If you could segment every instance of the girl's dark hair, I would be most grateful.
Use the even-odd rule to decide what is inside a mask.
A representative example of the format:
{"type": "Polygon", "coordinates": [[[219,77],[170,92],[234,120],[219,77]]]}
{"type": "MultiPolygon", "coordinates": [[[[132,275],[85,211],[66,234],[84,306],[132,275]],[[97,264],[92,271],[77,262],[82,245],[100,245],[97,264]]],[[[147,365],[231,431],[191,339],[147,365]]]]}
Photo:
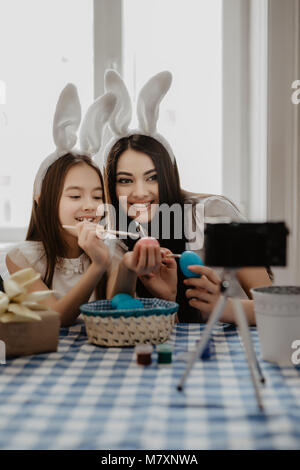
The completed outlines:
{"type": "Polygon", "coordinates": [[[63,237],[63,230],[59,221],[59,204],[66,176],[69,170],[76,165],[81,164],[86,164],[95,170],[99,177],[103,188],[104,188],[102,175],[99,169],[88,156],[69,153],[58,159],[48,168],[42,184],[41,193],[38,202],[34,200],[26,240],[37,241],[41,241],[45,250],[46,260],[46,272],[43,280],[50,289],[52,284],[55,267],[60,258],[67,257],[67,245],[63,237]]]}
{"type": "MultiPolygon", "coordinates": [[[[117,176],[116,178],[118,160],[123,153],[128,149],[130,149],[147,154],[153,161],[157,174],[159,197],[159,204],[166,204],[170,206],[176,203],[181,205],[182,220],[181,221],[182,227],[184,227],[184,192],[181,188],[179,175],[176,161],[173,163],[167,151],[163,145],[155,139],[149,136],[136,134],[122,138],[114,144],[108,156],[104,174],[107,195],[110,203],[116,208],[116,225],[118,230],[118,224],[119,202],[116,195],[116,190],[117,176]]],[[[185,287],[183,283],[183,275],[178,267],[178,282],[177,301],[180,305],[179,318],[180,321],[199,321],[199,316],[193,308],[189,306],[188,302],[185,295],[185,287]]],[[[186,238],[182,229],[182,238],[179,239],[175,238],[175,223],[171,218],[170,239],[159,237],[160,245],[169,249],[174,253],[181,253],[185,250],[186,238]]],[[[150,295],[142,284],[138,279],[137,286],[137,293],[139,297],[149,297],[150,295]]],[[[130,250],[132,249],[136,241],[129,239],[124,240],[130,250]]],[[[132,219],[128,218],[128,225],[132,219]]],[[[148,233],[151,233],[148,226],[148,233]]]]}

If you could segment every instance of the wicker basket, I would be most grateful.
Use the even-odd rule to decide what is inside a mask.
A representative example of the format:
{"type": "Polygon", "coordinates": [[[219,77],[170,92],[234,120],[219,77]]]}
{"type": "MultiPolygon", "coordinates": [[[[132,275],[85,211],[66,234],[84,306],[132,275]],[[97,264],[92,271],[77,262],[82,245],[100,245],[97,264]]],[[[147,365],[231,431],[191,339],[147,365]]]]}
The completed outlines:
{"type": "Polygon", "coordinates": [[[100,346],[112,347],[131,346],[142,343],[145,344],[158,344],[166,341],[169,337],[175,323],[175,316],[179,306],[176,302],[171,302],[153,298],[140,299],[145,307],[127,310],[113,310],[111,306],[111,300],[106,300],[96,301],[85,304],[80,307],[84,320],[89,341],[100,346]]]}
{"type": "Polygon", "coordinates": [[[255,312],[258,332],[261,346],[262,358],[267,361],[273,362],[282,366],[294,366],[292,360],[294,351],[293,344],[300,339],[300,286],[270,286],[251,289],[253,295],[255,312]]]}

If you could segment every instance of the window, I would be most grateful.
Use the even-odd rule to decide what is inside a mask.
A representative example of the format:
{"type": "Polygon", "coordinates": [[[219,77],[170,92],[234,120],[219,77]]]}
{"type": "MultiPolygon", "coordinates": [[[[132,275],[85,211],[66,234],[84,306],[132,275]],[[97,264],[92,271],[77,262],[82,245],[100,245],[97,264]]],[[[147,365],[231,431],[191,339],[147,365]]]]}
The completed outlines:
{"type": "Polygon", "coordinates": [[[87,0],[0,0],[0,177],[0,226],[7,234],[9,228],[28,226],[32,201],[32,192],[34,177],[41,161],[55,149],[52,135],[52,123],[55,105],[60,92],[69,81],[77,85],[83,112],[93,100],[93,0],[87,0]]]}
{"type": "Polygon", "coordinates": [[[222,15],[222,0],[162,0],[123,0],[123,76],[136,105],[137,94],[142,86],[152,75],[163,70],[170,70],[173,75],[172,87],[162,102],[158,127],[159,132],[166,136],[171,144],[178,163],[182,187],[193,192],[222,193],[222,187],[222,15]]]}

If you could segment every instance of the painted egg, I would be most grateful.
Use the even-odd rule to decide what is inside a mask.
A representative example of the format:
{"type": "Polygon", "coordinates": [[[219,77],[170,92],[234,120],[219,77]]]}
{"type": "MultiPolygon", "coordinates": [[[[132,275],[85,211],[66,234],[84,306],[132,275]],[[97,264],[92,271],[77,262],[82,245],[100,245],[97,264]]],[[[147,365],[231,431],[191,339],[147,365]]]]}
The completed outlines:
{"type": "Polygon", "coordinates": [[[129,299],[131,300],[125,300],[118,303],[117,311],[118,310],[128,310],[132,309],[132,310],[144,308],[144,306],[142,302],[138,299],[134,298],[129,299]]]}
{"type": "Polygon", "coordinates": [[[184,252],[183,252],[180,258],[179,263],[181,270],[185,277],[201,277],[201,275],[194,273],[188,269],[188,266],[193,265],[199,265],[203,266],[204,264],[202,260],[199,255],[194,252],[190,251],[186,251],[184,252]]]}
{"type": "Polygon", "coordinates": [[[159,244],[158,240],[153,237],[144,237],[137,241],[136,246],[154,246],[159,245],[159,244]]]}
{"type": "Polygon", "coordinates": [[[118,309],[118,305],[124,302],[132,300],[133,298],[132,296],[126,293],[120,293],[116,295],[111,299],[111,303],[112,309],[118,309]]]}

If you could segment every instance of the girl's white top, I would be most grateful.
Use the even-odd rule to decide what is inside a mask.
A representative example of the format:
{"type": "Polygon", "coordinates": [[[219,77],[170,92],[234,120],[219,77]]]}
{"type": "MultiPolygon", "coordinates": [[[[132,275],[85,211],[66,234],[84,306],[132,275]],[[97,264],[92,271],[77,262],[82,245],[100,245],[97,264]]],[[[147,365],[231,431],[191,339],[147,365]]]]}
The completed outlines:
{"type": "MultiPolygon", "coordinates": [[[[57,264],[54,272],[52,288],[55,292],[54,294],[56,298],[60,299],[78,282],[81,277],[87,270],[91,262],[88,256],[84,252],[77,258],[61,258],[57,264]]],[[[38,241],[24,241],[16,246],[7,253],[12,262],[21,268],[31,267],[36,271],[41,274],[41,280],[44,276],[46,271],[46,257],[42,242],[38,241]]],[[[94,291],[89,300],[95,300],[96,298],[94,291]]]]}

